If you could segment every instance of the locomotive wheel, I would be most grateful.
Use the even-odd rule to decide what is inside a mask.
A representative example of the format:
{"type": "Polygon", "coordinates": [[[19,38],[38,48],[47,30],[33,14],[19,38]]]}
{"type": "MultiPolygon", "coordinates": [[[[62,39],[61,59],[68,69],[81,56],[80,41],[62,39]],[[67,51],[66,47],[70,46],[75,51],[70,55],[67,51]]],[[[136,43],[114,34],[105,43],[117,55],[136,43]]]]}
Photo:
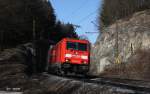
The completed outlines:
{"type": "Polygon", "coordinates": [[[60,68],[58,68],[57,73],[57,75],[61,76],[65,76],[66,74],[67,73],[60,68]]]}

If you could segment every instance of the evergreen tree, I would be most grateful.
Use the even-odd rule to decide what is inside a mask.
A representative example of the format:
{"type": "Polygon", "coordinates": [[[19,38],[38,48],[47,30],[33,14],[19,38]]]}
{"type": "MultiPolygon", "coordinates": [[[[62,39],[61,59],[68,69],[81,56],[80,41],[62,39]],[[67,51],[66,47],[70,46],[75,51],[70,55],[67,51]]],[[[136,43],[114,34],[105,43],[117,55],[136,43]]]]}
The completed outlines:
{"type": "Polygon", "coordinates": [[[115,21],[119,19],[128,17],[129,16],[138,11],[141,11],[146,9],[150,9],[150,0],[104,0],[102,12],[99,17],[100,20],[99,21],[100,27],[101,25],[100,29],[102,29],[102,27],[106,27],[110,25],[115,22],[115,21]]]}

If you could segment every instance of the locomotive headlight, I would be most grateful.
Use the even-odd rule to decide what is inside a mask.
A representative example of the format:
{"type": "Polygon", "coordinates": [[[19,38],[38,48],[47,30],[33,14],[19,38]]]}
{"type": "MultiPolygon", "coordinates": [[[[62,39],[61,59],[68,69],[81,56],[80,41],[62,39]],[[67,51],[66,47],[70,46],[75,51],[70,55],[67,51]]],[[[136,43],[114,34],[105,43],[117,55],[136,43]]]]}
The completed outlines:
{"type": "Polygon", "coordinates": [[[88,59],[88,56],[81,56],[82,59],[88,59]]]}
{"type": "Polygon", "coordinates": [[[84,61],[83,60],[83,64],[86,64],[88,62],[84,61]]]}
{"type": "Polygon", "coordinates": [[[67,62],[70,60],[66,59],[66,63],[67,62]]]}
{"type": "Polygon", "coordinates": [[[70,54],[65,54],[65,57],[72,57],[72,55],[70,54]]]}
{"type": "Polygon", "coordinates": [[[65,59],[65,60],[68,64],[70,61],[70,59],[65,59]]]}

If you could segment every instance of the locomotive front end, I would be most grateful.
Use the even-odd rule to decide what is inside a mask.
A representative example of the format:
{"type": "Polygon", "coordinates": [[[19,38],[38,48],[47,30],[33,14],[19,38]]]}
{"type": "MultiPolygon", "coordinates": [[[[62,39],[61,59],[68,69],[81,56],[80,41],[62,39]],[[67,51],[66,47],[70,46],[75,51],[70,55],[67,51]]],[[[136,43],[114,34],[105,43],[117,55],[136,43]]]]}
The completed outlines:
{"type": "Polygon", "coordinates": [[[67,70],[68,71],[79,73],[87,73],[89,71],[90,59],[90,45],[88,41],[84,40],[67,40],[65,44],[66,44],[65,47],[66,51],[65,49],[65,56],[64,54],[65,62],[63,64],[63,66],[62,66],[65,71],[67,70]]]}

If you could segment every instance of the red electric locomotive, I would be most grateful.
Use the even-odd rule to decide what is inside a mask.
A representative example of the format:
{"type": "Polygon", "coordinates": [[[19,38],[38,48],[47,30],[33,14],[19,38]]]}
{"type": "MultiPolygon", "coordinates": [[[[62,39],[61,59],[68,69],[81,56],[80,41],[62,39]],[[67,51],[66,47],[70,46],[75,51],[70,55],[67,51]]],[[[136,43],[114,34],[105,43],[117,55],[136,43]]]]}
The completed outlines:
{"type": "Polygon", "coordinates": [[[65,38],[63,39],[49,50],[49,67],[50,71],[56,72],[59,73],[65,73],[65,74],[69,72],[76,73],[80,73],[85,74],[89,71],[90,59],[90,45],[89,41],[85,40],[72,39],[68,38],[65,38]]]}

